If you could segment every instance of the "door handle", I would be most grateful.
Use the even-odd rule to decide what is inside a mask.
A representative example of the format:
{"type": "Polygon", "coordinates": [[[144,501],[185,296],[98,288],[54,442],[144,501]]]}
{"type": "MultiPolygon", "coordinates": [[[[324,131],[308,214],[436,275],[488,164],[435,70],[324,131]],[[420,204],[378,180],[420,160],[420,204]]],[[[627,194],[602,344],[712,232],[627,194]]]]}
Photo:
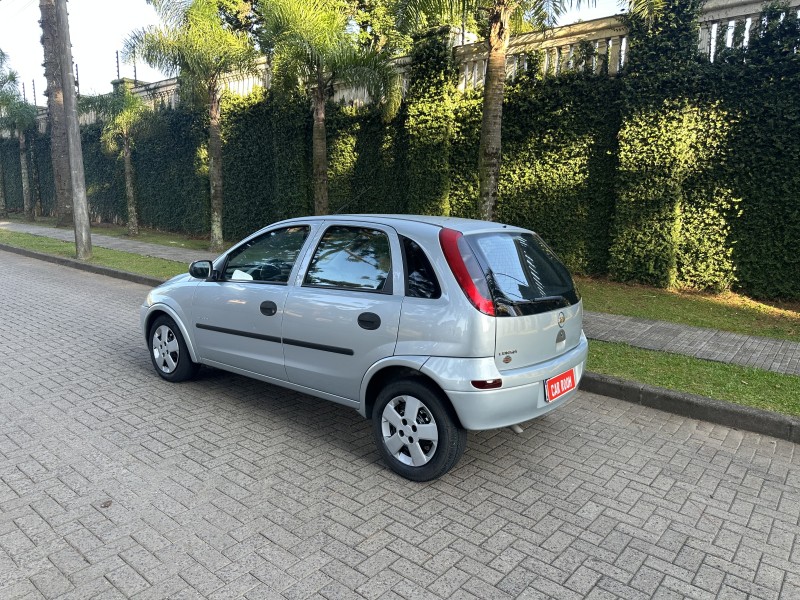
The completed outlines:
{"type": "Polygon", "coordinates": [[[265,301],[260,304],[260,311],[263,315],[268,316],[274,316],[277,312],[277,303],[270,301],[265,301]]]}
{"type": "Polygon", "coordinates": [[[374,313],[366,312],[361,314],[360,314],[357,320],[359,326],[366,330],[375,330],[379,328],[381,324],[381,320],[379,316],[374,313]]]}

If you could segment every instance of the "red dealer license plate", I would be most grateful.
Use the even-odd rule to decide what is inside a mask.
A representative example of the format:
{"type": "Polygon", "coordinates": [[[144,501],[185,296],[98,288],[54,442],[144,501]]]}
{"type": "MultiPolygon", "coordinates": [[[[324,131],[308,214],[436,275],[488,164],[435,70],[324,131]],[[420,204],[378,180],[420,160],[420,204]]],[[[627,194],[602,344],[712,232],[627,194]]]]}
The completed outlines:
{"type": "Polygon", "coordinates": [[[547,393],[546,401],[549,403],[575,388],[575,380],[574,369],[571,369],[557,376],[546,381],[546,387],[547,393]]]}

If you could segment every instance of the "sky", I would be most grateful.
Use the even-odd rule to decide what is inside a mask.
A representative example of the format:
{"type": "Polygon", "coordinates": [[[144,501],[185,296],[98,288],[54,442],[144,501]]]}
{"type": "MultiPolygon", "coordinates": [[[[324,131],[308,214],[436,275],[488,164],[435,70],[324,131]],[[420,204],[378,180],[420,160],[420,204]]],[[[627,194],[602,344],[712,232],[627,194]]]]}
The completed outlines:
{"type": "MultiPolygon", "coordinates": [[[[68,0],[68,7],[73,60],[78,66],[80,94],[95,94],[111,92],[111,81],[117,78],[116,51],[121,51],[126,37],[132,30],[158,22],[154,9],[143,0],[68,0]]],[[[24,83],[27,100],[33,103],[33,88],[35,84],[37,105],[47,104],[43,93],[46,88],[42,64],[42,57],[39,0],[0,0],[0,47],[9,57],[10,67],[18,72],[20,82],[24,83]]],[[[581,19],[586,20],[618,13],[620,9],[617,0],[596,0],[595,5],[585,1],[581,3],[585,8],[580,11],[570,11],[560,21],[565,24],[581,19]]],[[[166,76],[140,62],[136,70],[137,79],[143,81],[159,81],[166,76]]],[[[120,61],[120,76],[134,78],[134,66],[120,61]]]]}
{"type": "MultiPolygon", "coordinates": [[[[115,52],[122,49],[125,38],[132,31],[140,27],[158,22],[154,10],[143,0],[69,0],[67,4],[69,13],[70,33],[74,63],[78,66],[80,94],[106,93],[111,91],[111,81],[117,77],[115,52]]],[[[28,101],[33,102],[31,82],[35,82],[37,102],[40,106],[47,103],[43,93],[46,88],[42,64],[43,52],[40,40],[41,34],[39,0],[0,0],[0,48],[8,55],[10,67],[19,73],[19,81],[25,84],[28,101]]],[[[136,69],[137,79],[145,81],[157,81],[166,77],[141,62],[136,69]]],[[[134,70],[132,65],[124,64],[120,59],[120,76],[133,78],[134,70]]]]}

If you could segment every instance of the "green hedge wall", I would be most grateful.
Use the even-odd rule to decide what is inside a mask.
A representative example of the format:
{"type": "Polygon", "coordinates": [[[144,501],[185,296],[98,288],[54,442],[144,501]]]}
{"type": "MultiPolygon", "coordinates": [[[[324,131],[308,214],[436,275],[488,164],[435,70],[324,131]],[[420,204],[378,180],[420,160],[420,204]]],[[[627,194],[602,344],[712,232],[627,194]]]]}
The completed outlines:
{"type": "MultiPolygon", "coordinates": [[[[360,111],[350,107],[338,107],[331,105],[328,109],[329,189],[330,210],[334,213],[401,213],[406,211],[406,183],[404,165],[405,148],[401,146],[398,121],[386,125],[379,110],[360,111]]],[[[306,147],[310,149],[310,139],[306,147]]]]}
{"type": "Polygon", "coordinates": [[[697,57],[697,15],[700,4],[694,0],[669,0],[667,13],[650,25],[634,19],[629,20],[631,60],[621,81],[621,123],[619,133],[617,200],[612,242],[608,266],[612,276],[623,281],[635,281],[661,287],[682,287],[717,290],[728,289],[736,279],[730,221],[737,217],[738,198],[732,194],[722,168],[737,115],[711,92],[713,67],[697,57]]]}
{"type": "Polygon", "coordinates": [[[223,192],[225,200],[223,211],[223,232],[226,239],[239,239],[268,223],[294,216],[307,214],[311,211],[310,146],[310,125],[307,118],[308,110],[304,103],[297,99],[281,104],[260,91],[246,98],[227,97],[223,105],[224,140],[223,155],[223,192]]]}
{"type": "Polygon", "coordinates": [[[448,29],[444,31],[432,31],[416,39],[412,55],[412,70],[409,88],[402,116],[407,152],[405,167],[407,174],[407,209],[409,213],[442,215],[451,215],[450,197],[451,187],[450,160],[455,108],[458,101],[456,86],[456,72],[451,48],[442,40],[442,35],[448,35],[448,29]]]}
{"type": "MultiPolygon", "coordinates": [[[[82,128],[81,135],[87,197],[92,221],[112,223],[122,222],[127,214],[127,207],[125,199],[125,188],[123,167],[122,160],[103,152],[100,137],[103,126],[96,124],[82,128]]],[[[137,186],[137,192],[142,187],[137,186]]]]}
{"type": "MultiPolygon", "coordinates": [[[[207,125],[204,116],[183,110],[167,110],[155,112],[144,134],[136,142],[133,154],[140,226],[196,234],[208,234],[210,225],[210,209],[207,154],[205,144],[207,125]]],[[[119,194],[119,201],[124,202],[124,189],[119,194]]],[[[117,163],[116,173],[121,173],[122,165],[117,163]]],[[[86,146],[84,155],[95,150],[86,146]]]]}
{"type": "MultiPolygon", "coordinates": [[[[561,256],[574,272],[598,274],[606,272],[610,239],[610,225],[614,209],[614,186],[616,171],[616,134],[619,128],[619,81],[608,78],[575,72],[555,77],[524,76],[508,91],[503,130],[504,158],[500,184],[500,200],[497,210],[498,220],[517,224],[537,231],[561,256]]],[[[533,65],[530,70],[538,74],[538,65],[533,65]]]]}
{"type": "Polygon", "coordinates": [[[728,142],[721,180],[728,183],[734,196],[741,199],[738,218],[731,221],[733,256],[739,288],[758,297],[800,299],[800,254],[797,250],[800,239],[800,53],[800,22],[795,11],[787,11],[778,5],[765,9],[766,24],[756,21],[747,51],[722,51],[714,70],[715,92],[737,117],[728,142]]]}
{"type": "Polygon", "coordinates": [[[5,196],[6,210],[9,212],[22,212],[23,206],[21,183],[21,173],[19,157],[19,142],[15,139],[0,139],[0,165],[3,171],[3,189],[5,196]]]}
{"type": "MultiPolygon", "coordinates": [[[[533,59],[529,71],[507,86],[503,125],[503,163],[497,219],[538,230],[574,271],[657,285],[717,290],[736,287],[757,297],[800,299],[800,255],[794,250],[800,237],[800,90],[800,26],[794,12],[780,18],[781,8],[766,9],[766,26],[756,22],[748,49],[719,49],[713,65],[697,57],[697,0],[668,0],[668,13],[652,25],[630,21],[629,64],[617,78],[573,72],[541,77],[533,59]]],[[[329,198],[332,212],[410,212],[477,217],[477,167],[482,100],[479,92],[457,93],[451,50],[439,35],[417,40],[409,91],[397,117],[387,124],[375,109],[328,105],[329,198]]],[[[258,93],[246,98],[226,98],[223,109],[224,233],[233,241],[274,220],[312,212],[310,109],[306,100],[258,93]]],[[[205,116],[182,110],[156,111],[146,132],[136,141],[134,159],[142,225],[205,236],[208,229],[208,191],[205,116]]],[[[83,130],[89,200],[94,219],[108,221],[124,220],[124,190],[120,160],[100,152],[98,126],[83,130]]],[[[22,210],[16,141],[0,139],[0,159],[5,171],[5,188],[9,210],[22,210]]],[[[36,140],[44,211],[52,210],[52,181],[47,137],[36,140]]]]}

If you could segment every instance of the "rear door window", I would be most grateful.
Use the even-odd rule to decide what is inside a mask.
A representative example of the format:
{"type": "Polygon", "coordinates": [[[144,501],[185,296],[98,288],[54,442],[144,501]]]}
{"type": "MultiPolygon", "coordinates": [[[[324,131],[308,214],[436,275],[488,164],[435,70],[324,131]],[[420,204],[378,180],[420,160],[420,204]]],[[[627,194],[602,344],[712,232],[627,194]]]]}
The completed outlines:
{"type": "Polygon", "coordinates": [[[498,306],[498,315],[521,315],[541,313],[577,303],[580,299],[569,272],[560,260],[538,235],[527,233],[501,233],[474,234],[467,238],[479,260],[489,283],[495,301],[498,306]]]}
{"type": "Polygon", "coordinates": [[[346,226],[332,226],[326,230],[316,249],[304,280],[305,286],[324,287],[391,293],[391,267],[392,263],[389,238],[385,232],[370,228],[346,226]]]}

